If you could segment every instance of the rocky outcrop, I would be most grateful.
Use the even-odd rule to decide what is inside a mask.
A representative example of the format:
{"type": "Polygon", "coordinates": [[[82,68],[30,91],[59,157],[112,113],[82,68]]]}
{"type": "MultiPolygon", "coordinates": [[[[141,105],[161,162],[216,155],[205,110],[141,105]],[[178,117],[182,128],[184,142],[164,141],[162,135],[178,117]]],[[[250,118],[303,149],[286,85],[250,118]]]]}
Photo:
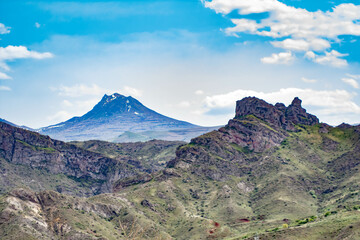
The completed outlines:
{"type": "Polygon", "coordinates": [[[286,129],[292,129],[293,125],[300,124],[306,125],[310,125],[311,126],[319,123],[319,119],[315,116],[307,113],[305,109],[301,106],[302,101],[298,98],[296,96],[292,102],[287,108],[285,112],[285,115],[287,123],[291,125],[289,126],[288,124],[286,129]]]}
{"type": "Polygon", "coordinates": [[[285,115],[286,107],[282,104],[278,104],[274,106],[268,103],[263,100],[253,97],[248,97],[243,99],[236,102],[236,110],[235,119],[240,119],[245,117],[249,115],[252,115],[264,121],[270,125],[277,127],[280,127],[286,123],[285,115]]]}
{"type": "Polygon", "coordinates": [[[189,145],[181,147],[177,150],[177,157],[173,160],[169,162],[168,167],[177,167],[189,170],[200,175],[204,175],[215,180],[221,180],[226,179],[228,175],[240,176],[248,171],[246,162],[256,161],[256,156],[249,158],[249,153],[260,153],[279,145],[288,137],[290,131],[296,131],[296,125],[302,124],[305,125],[314,125],[319,123],[318,118],[312,115],[307,113],[305,109],[301,107],[301,100],[296,97],[288,107],[281,103],[277,103],[275,106],[255,97],[248,97],[236,102],[236,114],[234,118],[230,120],[226,126],[220,129],[193,139],[189,145]],[[242,168],[233,167],[241,164],[242,168]]]}
{"type": "Polygon", "coordinates": [[[253,97],[248,97],[236,102],[236,113],[235,118],[240,119],[248,115],[252,115],[264,121],[268,124],[274,127],[278,127],[286,130],[291,131],[295,130],[294,125],[299,124],[310,125],[319,124],[319,119],[315,116],[307,113],[305,109],[301,105],[302,102],[297,96],[288,107],[281,103],[277,103],[275,106],[268,103],[263,100],[253,97]]]}
{"type": "Polygon", "coordinates": [[[97,231],[91,232],[87,232],[81,231],[84,225],[89,220],[84,220],[84,222],[75,222],[76,215],[80,213],[83,219],[87,217],[91,217],[92,221],[102,219],[111,219],[119,216],[123,208],[122,203],[112,204],[94,201],[89,201],[88,199],[71,197],[51,191],[34,192],[30,190],[21,188],[15,189],[1,199],[2,208],[0,212],[0,238],[5,237],[5,239],[65,239],[69,240],[86,239],[101,239],[91,234],[97,231]],[[8,238],[9,233],[6,229],[8,224],[12,224],[12,226],[17,226],[17,232],[10,232],[12,237],[8,238]]]}
{"type": "Polygon", "coordinates": [[[151,181],[154,178],[149,174],[143,173],[145,174],[139,174],[135,176],[119,180],[114,185],[113,191],[115,192],[119,191],[124,188],[134,185],[141,184],[151,181]]]}

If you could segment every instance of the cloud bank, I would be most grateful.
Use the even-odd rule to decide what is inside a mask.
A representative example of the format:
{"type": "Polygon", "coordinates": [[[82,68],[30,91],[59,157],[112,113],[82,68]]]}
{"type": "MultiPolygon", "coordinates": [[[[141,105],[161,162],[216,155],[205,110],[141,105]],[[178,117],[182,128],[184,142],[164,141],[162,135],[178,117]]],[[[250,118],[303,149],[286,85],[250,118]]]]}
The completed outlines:
{"type": "MultiPolygon", "coordinates": [[[[277,0],[217,0],[207,1],[203,0],[205,7],[212,9],[218,13],[226,15],[236,10],[242,17],[230,19],[235,26],[226,28],[225,32],[230,35],[237,36],[241,36],[239,34],[244,33],[277,39],[282,39],[270,42],[274,47],[292,51],[305,53],[311,51],[319,52],[321,56],[312,54],[313,57],[308,58],[316,63],[338,67],[343,67],[348,64],[346,60],[341,59],[347,55],[333,50],[329,52],[325,51],[330,49],[332,44],[339,41],[339,36],[346,35],[360,36],[360,5],[355,5],[350,3],[337,5],[330,11],[320,11],[312,12],[305,9],[289,6],[277,0]],[[268,17],[257,21],[251,19],[247,19],[246,15],[268,13],[268,17]]],[[[262,63],[274,63],[276,56],[284,53],[281,53],[268,58],[262,63]]],[[[277,63],[288,64],[288,61],[277,61],[277,63]]]]}

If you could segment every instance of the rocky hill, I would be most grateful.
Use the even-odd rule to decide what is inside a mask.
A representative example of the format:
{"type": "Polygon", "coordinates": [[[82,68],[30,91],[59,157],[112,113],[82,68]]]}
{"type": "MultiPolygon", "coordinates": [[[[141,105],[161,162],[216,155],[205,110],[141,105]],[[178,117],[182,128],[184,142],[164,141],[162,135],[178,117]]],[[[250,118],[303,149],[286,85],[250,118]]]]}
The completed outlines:
{"type": "MultiPolygon", "coordinates": [[[[335,127],[322,123],[315,117],[302,108],[301,101],[296,97],[289,107],[282,104],[271,105],[257,98],[246,98],[237,102],[235,117],[223,128],[192,139],[190,143],[178,147],[175,158],[168,163],[165,169],[155,173],[130,176],[114,182],[113,193],[103,194],[86,199],[79,199],[52,192],[33,193],[26,190],[15,190],[0,198],[1,213],[0,234],[1,239],[12,239],[19,236],[30,236],[35,239],[41,235],[43,239],[227,239],[334,239],[360,239],[360,127],[345,124],[335,127]],[[38,200],[50,195],[53,201],[45,204],[38,200]],[[39,230],[39,226],[44,226],[44,230],[39,230]]],[[[106,143],[94,147],[94,151],[106,152],[106,143]]],[[[121,147],[115,151],[113,145],[107,154],[119,154],[121,147]]],[[[86,149],[91,149],[92,143],[81,143],[86,149]]]]}
{"type": "Polygon", "coordinates": [[[140,173],[151,173],[157,170],[163,169],[168,161],[175,156],[175,150],[182,142],[153,141],[149,143],[128,144],[123,147],[115,144],[95,141],[90,143],[77,143],[80,147],[60,141],[52,139],[34,132],[19,128],[0,122],[0,164],[1,168],[0,177],[0,192],[3,193],[15,187],[28,187],[34,190],[55,190],[62,193],[80,196],[90,196],[96,194],[109,192],[113,192],[113,184],[120,179],[136,176],[140,173]],[[100,148],[107,148],[102,152],[100,148]],[[145,152],[140,149],[149,149],[145,152]],[[83,148],[87,148],[93,151],[89,151],[83,148]],[[149,155],[152,148],[152,156],[149,155]],[[141,161],[146,158],[149,161],[141,161]],[[132,153],[137,151],[136,155],[132,153]]]}
{"type": "MultiPolygon", "coordinates": [[[[72,141],[77,140],[81,141],[88,140],[104,140],[111,141],[115,140],[121,135],[126,132],[131,132],[133,133],[151,131],[164,132],[171,130],[184,130],[183,135],[187,135],[188,130],[195,128],[197,133],[200,135],[211,130],[205,128],[201,128],[193,124],[164,116],[146,107],[132,96],[126,97],[116,93],[111,95],[105,95],[101,100],[91,111],[80,117],[75,117],[67,121],[54,125],[39,129],[39,133],[47,135],[55,139],[66,141],[72,141]]],[[[181,140],[186,139],[178,133],[178,137],[170,140],[181,140]]],[[[151,137],[139,140],[145,141],[155,139],[151,137]]],[[[166,139],[158,135],[158,139],[166,139]]],[[[116,141],[121,141],[121,138],[116,141]]]]}
{"type": "Polygon", "coordinates": [[[176,239],[221,239],[226,238],[253,239],[257,234],[262,239],[345,239],[358,239],[360,232],[354,228],[360,224],[360,214],[357,210],[360,206],[359,168],[360,160],[360,127],[343,124],[338,127],[332,127],[326,124],[320,124],[318,119],[301,107],[301,101],[297,98],[287,107],[282,104],[271,105],[257,98],[246,98],[237,102],[236,115],[225,127],[194,139],[187,145],[178,148],[176,158],[169,162],[166,174],[155,185],[151,180],[140,189],[136,187],[119,190],[123,194],[127,194],[129,201],[146,200],[147,206],[141,205],[141,201],[134,205],[148,217],[159,223],[164,222],[168,233],[176,239]],[[171,212],[165,207],[170,205],[175,209],[171,212]],[[168,177],[170,169],[173,177],[168,177]],[[339,222],[333,219],[341,219],[339,222]]]}

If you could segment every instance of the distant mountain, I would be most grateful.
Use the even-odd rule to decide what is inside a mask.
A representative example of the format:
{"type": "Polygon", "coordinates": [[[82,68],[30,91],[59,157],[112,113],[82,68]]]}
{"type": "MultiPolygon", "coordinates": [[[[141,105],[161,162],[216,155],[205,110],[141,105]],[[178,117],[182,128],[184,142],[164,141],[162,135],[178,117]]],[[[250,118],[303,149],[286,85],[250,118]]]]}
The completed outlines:
{"type": "MultiPolygon", "coordinates": [[[[54,125],[39,129],[39,133],[48,135],[53,138],[65,141],[82,140],[91,140],[95,139],[112,141],[125,132],[129,132],[162,131],[197,128],[197,126],[187,122],[178,120],[164,116],[146,107],[132,96],[127,97],[116,93],[111,95],[105,95],[101,100],[91,111],[80,117],[75,117],[67,121],[54,125]]],[[[208,131],[201,131],[199,135],[206,132],[208,131]]],[[[181,138],[173,140],[183,140],[181,138]]]]}

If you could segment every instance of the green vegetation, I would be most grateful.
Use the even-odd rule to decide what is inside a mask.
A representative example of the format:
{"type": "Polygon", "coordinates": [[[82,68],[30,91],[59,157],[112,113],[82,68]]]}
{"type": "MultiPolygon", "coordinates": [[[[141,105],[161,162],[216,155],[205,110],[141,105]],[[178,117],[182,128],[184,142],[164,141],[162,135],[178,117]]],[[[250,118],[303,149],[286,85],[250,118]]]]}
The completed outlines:
{"type": "Polygon", "coordinates": [[[147,172],[152,172],[163,169],[169,161],[175,157],[175,152],[177,148],[182,145],[187,146],[184,142],[174,141],[168,141],[154,140],[143,143],[144,142],[130,143],[113,143],[101,141],[93,140],[92,141],[78,142],[71,142],[72,144],[87,150],[94,152],[99,153],[108,157],[118,159],[125,161],[130,165],[139,164],[147,172]]]}
{"type": "Polygon", "coordinates": [[[16,142],[23,144],[25,146],[30,148],[35,151],[43,151],[48,153],[52,153],[56,151],[56,150],[50,147],[44,147],[34,146],[27,143],[23,141],[17,139],[16,142]]]}
{"type": "MultiPolygon", "coordinates": [[[[297,125],[292,132],[275,129],[252,115],[242,119],[237,119],[243,128],[228,127],[226,132],[212,132],[195,139],[191,144],[158,142],[126,144],[117,144],[98,141],[76,142],[72,144],[82,148],[122,161],[133,161],[131,167],[139,164],[152,174],[147,181],[135,181],[127,187],[119,188],[117,192],[92,196],[91,187],[98,182],[85,178],[70,178],[64,175],[53,175],[36,168],[15,165],[2,159],[1,166],[8,174],[8,182],[16,182],[11,188],[3,186],[2,193],[10,191],[12,187],[22,187],[27,186],[37,191],[53,189],[63,193],[45,192],[39,193],[35,199],[44,199],[41,203],[30,200],[31,193],[20,196],[4,194],[0,199],[0,212],[6,219],[6,224],[0,225],[0,239],[23,239],[61,239],[65,236],[88,239],[253,239],[256,235],[261,239],[360,239],[360,178],[359,161],[360,157],[359,144],[360,136],[356,128],[345,129],[329,127],[323,131],[321,124],[311,126],[297,125]],[[240,135],[232,136],[228,132],[237,131],[245,134],[249,127],[266,135],[258,135],[243,147],[238,144],[240,135]],[[174,158],[177,147],[179,165],[165,171],[154,171],[162,170],[168,161],[174,158]],[[265,146],[263,151],[255,151],[259,147],[265,146]],[[42,223],[49,224],[47,228],[41,228],[42,223]],[[267,134],[277,134],[271,139],[267,134]],[[75,196],[89,196],[87,199],[75,196]]],[[[116,184],[140,179],[141,173],[135,176],[124,176],[116,184]]],[[[47,151],[22,142],[18,142],[26,147],[39,151],[47,151]]]]}

